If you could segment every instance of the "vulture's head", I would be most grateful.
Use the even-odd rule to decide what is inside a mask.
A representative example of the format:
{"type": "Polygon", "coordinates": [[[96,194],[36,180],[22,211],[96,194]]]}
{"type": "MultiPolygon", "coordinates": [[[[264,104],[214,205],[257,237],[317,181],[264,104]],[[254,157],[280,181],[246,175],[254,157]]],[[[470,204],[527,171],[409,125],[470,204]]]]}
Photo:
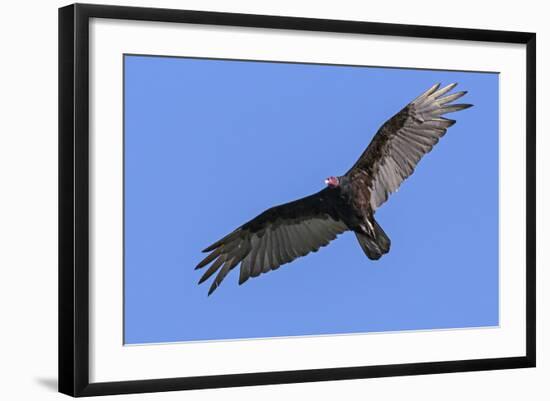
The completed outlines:
{"type": "Polygon", "coordinates": [[[325,183],[328,187],[333,188],[335,188],[339,186],[340,184],[338,177],[331,176],[325,179],[325,183]]]}

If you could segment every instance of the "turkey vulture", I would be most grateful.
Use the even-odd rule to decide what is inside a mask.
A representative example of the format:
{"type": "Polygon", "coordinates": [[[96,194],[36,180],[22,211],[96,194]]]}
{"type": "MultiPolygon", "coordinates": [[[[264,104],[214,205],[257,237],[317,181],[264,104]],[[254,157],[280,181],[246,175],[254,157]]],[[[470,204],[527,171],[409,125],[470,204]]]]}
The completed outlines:
{"type": "Polygon", "coordinates": [[[209,254],[195,268],[200,269],[212,263],[200,279],[199,284],[218,272],[209,290],[208,296],[217,288],[229,272],[240,263],[239,285],[250,279],[267,272],[327,245],[340,234],[349,230],[354,232],[361,248],[369,259],[376,260],[389,251],[391,241],[374,218],[375,212],[413,171],[422,156],[429,152],[455,121],[441,116],[445,114],[462,110],[472,106],[468,104],[450,104],[464,95],[466,90],[447,95],[457,84],[451,84],[442,88],[436,84],[423,93],[382,125],[367,148],[349,171],[342,176],[330,177],[325,180],[326,187],[315,194],[281,205],[270,208],[203,250],[209,254]]]}

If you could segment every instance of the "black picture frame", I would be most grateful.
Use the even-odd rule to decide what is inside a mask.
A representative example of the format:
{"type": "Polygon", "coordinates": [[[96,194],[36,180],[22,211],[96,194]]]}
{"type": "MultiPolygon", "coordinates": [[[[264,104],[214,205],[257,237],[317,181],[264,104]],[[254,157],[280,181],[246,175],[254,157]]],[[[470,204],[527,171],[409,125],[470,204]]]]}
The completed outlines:
{"type": "Polygon", "coordinates": [[[72,396],[83,396],[180,390],[348,379],[534,367],[536,363],[535,269],[536,223],[535,185],[536,145],[536,35],[532,33],[349,21],[195,11],[82,4],[75,4],[59,8],[59,391],[72,396]],[[515,357],[387,365],[222,375],[95,383],[89,382],[89,248],[89,146],[88,142],[89,80],[89,22],[92,17],[113,19],[154,21],[199,24],[378,35],[526,44],[526,121],[526,161],[526,200],[527,204],[526,217],[526,355],[515,357]]]}

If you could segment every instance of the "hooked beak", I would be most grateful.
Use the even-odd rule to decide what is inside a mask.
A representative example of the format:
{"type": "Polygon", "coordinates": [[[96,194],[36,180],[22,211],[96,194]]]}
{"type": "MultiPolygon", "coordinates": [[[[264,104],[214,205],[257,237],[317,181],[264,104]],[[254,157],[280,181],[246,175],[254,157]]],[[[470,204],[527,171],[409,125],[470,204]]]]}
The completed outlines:
{"type": "Polygon", "coordinates": [[[325,179],[324,181],[325,185],[328,185],[329,183],[329,179],[325,179]]]}

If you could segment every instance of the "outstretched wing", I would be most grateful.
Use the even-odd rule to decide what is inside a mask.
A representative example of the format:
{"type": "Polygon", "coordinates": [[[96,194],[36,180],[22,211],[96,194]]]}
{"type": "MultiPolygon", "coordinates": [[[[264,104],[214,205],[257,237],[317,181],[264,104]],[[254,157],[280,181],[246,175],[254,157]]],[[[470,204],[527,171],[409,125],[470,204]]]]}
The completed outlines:
{"type": "Polygon", "coordinates": [[[412,174],[416,166],[422,157],[432,149],[439,140],[456,121],[442,117],[445,114],[465,109],[473,105],[467,104],[450,104],[468,92],[463,91],[445,95],[457,85],[451,84],[440,89],[438,83],[426,91],[390,119],[380,128],[367,148],[352,168],[347,172],[347,176],[353,179],[357,178],[366,182],[370,193],[370,207],[375,210],[386,201],[391,193],[397,190],[401,183],[412,174]]]}
{"type": "Polygon", "coordinates": [[[212,263],[200,280],[199,285],[218,271],[209,291],[209,295],[219,286],[229,271],[241,262],[239,284],[243,283],[250,278],[277,268],[311,252],[316,252],[320,247],[325,246],[339,234],[349,229],[340,218],[330,190],[326,189],[304,198],[269,209],[202,251],[211,253],[199,263],[196,268],[200,269],[212,263]]]}

